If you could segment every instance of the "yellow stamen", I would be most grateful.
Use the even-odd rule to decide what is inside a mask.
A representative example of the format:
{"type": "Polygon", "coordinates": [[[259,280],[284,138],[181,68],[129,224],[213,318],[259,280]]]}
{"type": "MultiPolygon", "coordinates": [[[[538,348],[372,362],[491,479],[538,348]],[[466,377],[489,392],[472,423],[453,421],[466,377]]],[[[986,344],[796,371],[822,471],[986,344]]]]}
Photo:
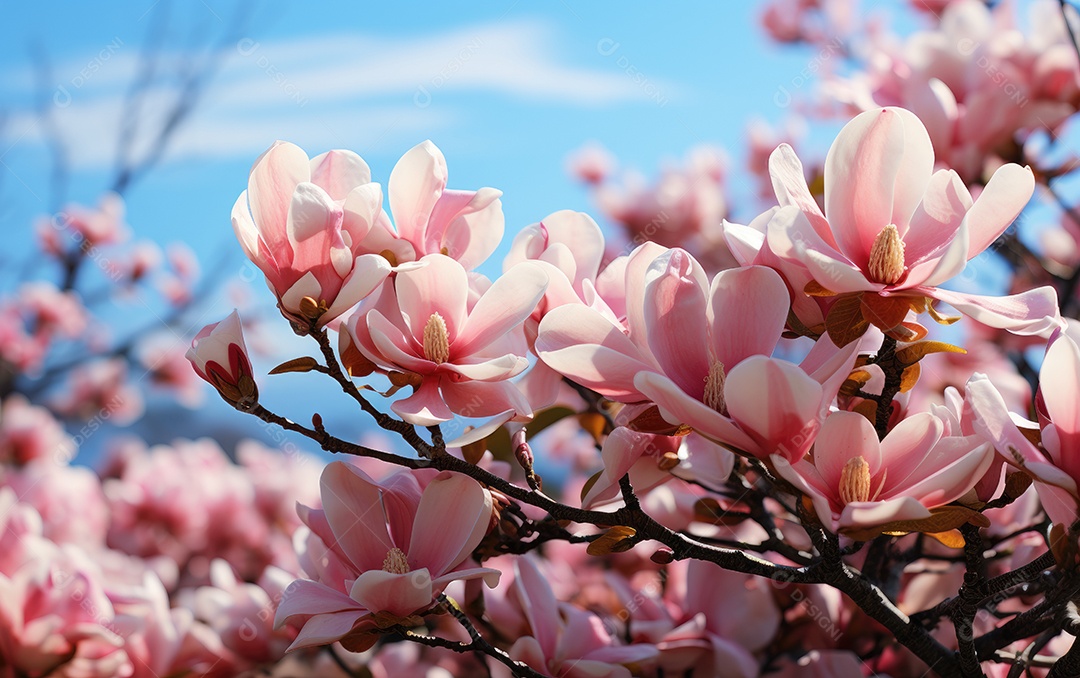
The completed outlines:
{"type": "Polygon", "coordinates": [[[429,318],[425,326],[423,336],[423,348],[425,358],[431,362],[442,363],[447,361],[450,353],[448,331],[445,321],[439,313],[435,312],[429,318]]]}
{"type": "Polygon", "coordinates": [[[724,388],[726,376],[724,366],[719,360],[713,360],[710,366],[708,375],[705,379],[705,383],[703,399],[704,404],[716,411],[722,414],[726,414],[726,405],[724,393],[724,388]]]}
{"type": "Polygon", "coordinates": [[[864,457],[860,456],[848,460],[842,470],[839,486],[839,494],[842,501],[846,504],[854,502],[867,502],[870,497],[871,484],[870,467],[864,457]]]}
{"type": "Polygon", "coordinates": [[[869,258],[868,269],[871,278],[876,282],[889,285],[894,284],[900,280],[904,273],[905,260],[904,255],[905,244],[900,238],[898,230],[895,225],[889,224],[880,231],[873,242],[869,258]]]}
{"type": "Polygon", "coordinates": [[[405,553],[397,547],[393,547],[388,552],[382,567],[384,571],[396,574],[404,574],[410,571],[405,553]]]}

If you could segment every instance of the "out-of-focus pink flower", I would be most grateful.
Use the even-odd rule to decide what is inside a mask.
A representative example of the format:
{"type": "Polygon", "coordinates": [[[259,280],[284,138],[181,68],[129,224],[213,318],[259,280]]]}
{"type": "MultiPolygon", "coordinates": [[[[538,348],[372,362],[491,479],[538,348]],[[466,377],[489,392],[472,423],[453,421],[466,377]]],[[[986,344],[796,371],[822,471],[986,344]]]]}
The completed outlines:
{"type": "Polygon", "coordinates": [[[526,556],[514,560],[514,578],[510,592],[527,622],[529,634],[518,638],[509,651],[511,657],[526,664],[545,675],[569,678],[628,678],[631,674],[626,665],[638,666],[654,661],[658,654],[656,647],[645,644],[619,645],[611,635],[600,617],[571,605],[559,603],[545,577],[530,557],[526,556]]]}
{"type": "Polygon", "coordinates": [[[222,321],[205,326],[194,338],[186,356],[196,374],[213,386],[225,400],[234,406],[242,409],[254,406],[258,400],[258,392],[244,339],[242,325],[238,314],[235,310],[222,321]]]}
{"type": "Polygon", "coordinates": [[[96,422],[95,431],[105,421],[117,425],[127,425],[142,416],[144,404],[139,390],[128,381],[127,364],[122,358],[94,360],[73,370],[65,391],[53,404],[55,411],[72,418],[96,422]]]}
{"type": "Polygon", "coordinates": [[[1071,525],[1077,518],[1080,501],[1077,488],[1080,483],[1080,412],[1076,405],[1080,396],[1080,348],[1068,334],[1060,332],[1051,337],[1041,369],[1036,403],[1041,433],[1041,447],[1032,443],[1017,425],[1033,429],[1036,425],[1010,413],[1003,399],[994,386],[984,375],[974,375],[967,386],[967,398],[974,412],[976,430],[990,440],[1007,461],[1032,475],[1042,503],[1048,515],[1055,523],[1071,525]]]}
{"type": "Polygon", "coordinates": [[[770,0],[761,16],[762,26],[774,40],[783,43],[823,43],[831,38],[836,44],[835,49],[839,50],[839,39],[853,31],[854,21],[858,14],[856,0],[770,0]]]}
{"type": "Polygon", "coordinates": [[[321,481],[323,510],[300,507],[301,516],[311,530],[303,565],[313,580],[297,580],[287,590],[275,616],[277,625],[293,622],[302,629],[290,649],[326,645],[345,638],[355,647],[369,647],[376,640],[380,629],[399,625],[428,610],[450,581],[481,578],[494,587],[500,572],[489,568],[462,567],[489,529],[493,507],[490,493],[469,477],[448,472],[439,473],[422,488],[415,473],[399,472],[378,483],[357,468],[335,461],[325,468],[321,481]]]}
{"type": "Polygon", "coordinates": [[[74,204],[69,205],[52,219],[52,227],[58,231],[71,231],[69,236],[79,247],[100,246],[118,243],[127,237],[127,228],[124,222],[126,208],[123,198],[117,194],[109,192],[102,196],[96,209],[74,204]]]}
{"type": "Polygon", "coordinates": [[[789,304],[788,290],[777,272],[758,266],[721,271],[710,284],[699,264],[684,251],[675,248],[653,260],[642,277],[647,281],[638,308],[628,309],[629,335],[593,310],[580,305],[567,305],[551,311],[541,323],[535,349],[542,360],[566,376],[613,399],[634,403],[655,403],[664,419],[674,426],[685,425],[720,444],[754,455],[767,455],[780,448],[793,461],[801,458],[812,442],[814,433],[856,356],[852,347],[838,352],[827,342],[819,342],[801,367],[770,357],[783,332],[789,304]]]}
{"type": "Polygon", "coordinates": [[[76,544],[90,551],[103,547],[109,520],[109,511],[99,480],[94,472],[84,467],[67,466],[64,459],[40,458],[22,468],[0,471],[0,485],[10,487],[24,504],[34,507],[43,520],[43,535],[52,541],[61,544],[76,544]]]}
{"type": "Polygon", "coordinates": [[[789,146],[780,145],[770,162],[780,209],[773,216],[768,228],[769,245],[775,253],[805,266],[820,286],[836,294],[866,292],[887,296],[927,297],[945,302],[982,323],[1021,334],[1044,334],[1061,324],[1054,290],[1047,286],[1009,297],[988,297],[948,291],[937,287],[961,272],[968,261],[992,244],[1027,204],[1035,187],[1032,171],[1014,164],[1002,165],[975,202],[954,170],[933,171],[934,151],[925,127],[913,113],[896,107],[864,112],[845,125],[830,149],[825,163],[825,213],[821,212],[808,190],[799,161],[789,146]]]}
{"type": "Polygon", "coordinates": [[[758,675],[758,662],[753,655],[772,641],[781,621],[781,614],[766,581],[723,569],[712,563],[701,561],[679,561],[667,567],[668,578],[664,598],[674,626],[656,643],[661,654],[660,663],[668,674],[682,675],[692,670],[696,674],[751,678],[758,675]]]}
{"type": "Polygon", "coordinates": [[[250,480],[242,468],[232,464],[218,445],[208,438],[195,441],[177,441],[171,446],[158,445],[148,451],[135,454],[127,461],[119,478],[106,480],[104,484],[112,515],[107,541],[110,547],[144,558],[166,555],[181,567],[186,579],[203,584],[209,575],[209,565],[214,558],[224,558],[246,579],[255,579],[275,557],[274,548],[280,548],[276,535],[279,525],[270,524],[255,505],[255,493],[250,480]]]}
{"type": "Polygon", "coordinates": [[[351,151],[333,150],[311,159],[298,146],[278,141],[256,161],[249,175],[248,190],[242,193],[233,207],[232,220],[235,233],[249,259],[262,270],[283,314],[300,329],[315,323],[319,328],[341,315],[374,290],[390,274],[391,266],[385,257],[364,247],[365,239],[382,213],[382,189],[371,181],[367,164],[351,151]]]}
{"type": "Polygon", "coordinates": [[[59,463],[65,463],[75,456],[75,441],[67,435],[61,425],[46,408],[31,404],[22,396],[17,394],[9,397],[2,403],[0,422],[0,463],[22,466],[38,459],[43,459],[59,463]]]}
{"type": "Polygon", "coordinates": [[[955,0],[948,2],[915,0],[914,4],[941,6],[940,20],[932,29],[916,32],[902,42],[882,38],[873,42],[865,59],[868,68],[857,76],[828,81],[825,95],[857,111],[895,105],[910,109],[926,123],[938,160],[957,172],[965,184],[980,183],[1003,162],[1021,160],[1027,135],[1040,130],[1054,134],[1076,110],[1080,83],[1076,67],[1076,56],[1058,6],[1049,2],[1026,3],[1032,12],[1027,21],[1017,20],[1015,3],[997,3],[992,7],[979,0],[955,0]]]}
{"type": "Polygon", "coordinates": [[[177,344],[173,337],[158,337],[145,342],[139,347],[138,354],[139,362],[147,371],[150,383],[157,387],[171,392],[180,404],[190,408],[198,407],[202,401],[203,391],[198,373],[193,369],[182,344],[177,344]]]}
{"type": "Polygon", "coordinates": [[[85,562],[45,541],[31,559],[10,575],[0,574],[0,664],[12,670],[12,675],[52,675],[63,666],[63,675],[76,675],[97,678],[132,675],[133,668],[123,647],[124,641],[114,625],[116,617],[113,606],[103,589],[97,572],[85,562]]]}
{"type": "Polygon", "coordinates": [[[734,263],[721,236],[720,224],[730,211],[725,189],[726,163],[723,152],[715,147],[701,146],[691,150],[683,166],[666,167],[653,185],[648,185],[642,176],[628,171],[620,183],[608,182],[594,185],[594,200],[608,217],[623,227],[628,240],[627,251],[647,242],[653,242],[670,247],[682,247],[690,251],[712,271],[732,267],[734,263]]]}
{"type": "Polygon", "coordinates": [[[459,262],[442,254],[430,254],[421,259],[418,266],[397,273],[395,279],[358,309],[346,324],[351,338],[362,353],[382,369],[399,373],[402,380],[415,388],[411,396],[393,403],[392,408],[401,418],[418,425],[431,425],[447,421],[457,414],[468,417],[486,417],[510,411],[527,418],[532,412],[528,402],[508,379],[521,373],[528,365],[521,327],[545,292],[549,277],[541,266],[527,261],[508,270],[478,297],[470,291],[469,275],[459,262]]]}
{"type": "Polygon", "coordinates": [[[857,678],[864,675],[864,664],[856,653],[845,650],[818,650],[814,649],[795,660],[782,661],[779,671],[772,675],[778,678],[857,678]]]}
{"type": "Polygon", "coordinates": [[[570,175],[585,183],[590,185],[602,183],[610,176],[616,165],[616,161],[613,155],[599,143],[593,142],[585,145],[574,152],[567,160],[567,170],[570,175]]]}
{"type": "Polygon", "coordinates": [[[56,334],[69,338],[78,337],[87,327],[87,311],[75,292],[62,292],[53,284],[46,282],[34,282],[23,285],[17,293],[15,298],[36,334],[42,334],[49,336],[56,334]]]}
{"type": "Polygon", "coordinates": [[[186,605],[198,619],[204,622],[221,638],[222,644],[238,657],[255,666],[274,662],[282,658],[295,636],[290,629],[274,630],[274,611],[292,578],[289,574],[274,567],[268,567],[261,575],[258,583],[250,583],[238,580],[231,566],[223,560],[217,559],[210,564],[210,585],[187,591],[186,605]]]}
{"type": "Polygon", "coordinates": [[[812,500],[819,519],[833,530],[873,527],[896,521],[919,520],[932,516],[930,510],[952,502],[971,490],[983,476],[993,460],[993,450],[977,436],[943,436],[944,426],[941,420],[929,413],[915,414],[902,421],[879,443],[874,427],[860,414],[840,411],[828,415],[814,442],[813,460],[801,459],[793,462],[779,455],[773,455],[772,460],[777,472],[812,500]]]}

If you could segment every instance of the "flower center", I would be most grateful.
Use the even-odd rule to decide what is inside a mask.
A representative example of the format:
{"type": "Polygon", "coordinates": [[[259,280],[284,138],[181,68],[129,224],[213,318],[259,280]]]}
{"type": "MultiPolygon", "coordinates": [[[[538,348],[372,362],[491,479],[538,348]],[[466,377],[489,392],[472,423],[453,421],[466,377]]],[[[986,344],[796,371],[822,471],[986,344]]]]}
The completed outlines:
{"type": "Polygon", "coordinates": [[[882,229],[876,237],[872,245],[868,266],[868,271],[873,281],[889,285],[894,284],[900,280],[904,273],[905,260],[904,255],[905,244],[901,239],[895,225],[889,224],[882,229]]]}
{"type": "Polygon", "coordinates": [[[724,394],[724,388],[726,375],[723,363],[714,359],[710,365],[709,372],[705,379],[705,383],[703,399],[703,403],[715,411],[726,415],[726,404],[724,394]]]}
{"type": "Polygon", "coordinates": [[[860,456],[848,460],[842,470],[839,487],[839,496],[846,505],[853,502],[867,502],[870,497],[871,484],[870,467],[864,457],[860,456]]]}
{"type": "Polygon", "coordinates": [[[423,334],[423,347],[425,359],[435,363],[442,363],[447,361],[450,353],[448,331],[445,321],[439,313],[435,311],[429,318],[425,326],[423,334]]]}
{"type": "Polygon", "coordinates": [[[384,571],[396,574],[404,574],[410,571],[405,553],[397,547],[393,547],[388,552],[382,567],[384,571]]]}

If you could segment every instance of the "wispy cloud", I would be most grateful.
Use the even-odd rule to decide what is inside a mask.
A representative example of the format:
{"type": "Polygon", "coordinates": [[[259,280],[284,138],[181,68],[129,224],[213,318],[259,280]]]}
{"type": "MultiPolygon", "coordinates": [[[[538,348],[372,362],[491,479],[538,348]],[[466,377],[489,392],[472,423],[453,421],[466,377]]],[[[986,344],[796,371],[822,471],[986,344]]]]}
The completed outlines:
{"type": "MultiPolygon", "coordinates": [[[[315,149],[342,145],[368,151],[452,126],[464,110],[461,93],[504,96],[506,105],[596,107],[649,98],[647,93],[617,69],[569,64],[558,58],[551,28],[531,21],[480,24],[426,35],[390,38],[360,33],[344,33],[272,42],[243,37],[232,49],[193,117],[171,146],[169,158],[217,158],[252,157],[277,138],[288,138],[315,149]]],[[[73,142],[71,162],[77,167],[102,167],[113,163],[126,87],[139,68],[138,47],[114,42],[101,51],[59,65],[54,69],[60,85],[53,110],[58,129],[73,142]]],[[[148,144],[177,92],[176,85],[161,85],[147,94],[140,117],[144,133],[135,146],[148,144]]],[[[41,142],[43,133],[33,110],[14,111],[5,132],[10,144],[19,136],[19,144],[41,142]]],[[[30,71],[15,71],[2,78],[9,88],[29,94],[33,86],[30,71]]],[[[183,55],[164,55],[163,61],[183,59],[183,55]]]]}

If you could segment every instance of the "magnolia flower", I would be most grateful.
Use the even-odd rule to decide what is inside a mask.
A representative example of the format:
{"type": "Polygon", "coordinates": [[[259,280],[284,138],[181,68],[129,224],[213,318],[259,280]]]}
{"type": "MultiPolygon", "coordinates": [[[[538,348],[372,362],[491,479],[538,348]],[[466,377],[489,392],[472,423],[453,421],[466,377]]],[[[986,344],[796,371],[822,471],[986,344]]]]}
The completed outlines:
{"type": "Polygon", "coordinates": [[[967,385],[967,397],[974,413],[976,430],[990,440],[1008,462],[1026,471],[1036,479],[1036,489],[1049,517],[1056,523],[1070,525],[1077,519],[1080,502],[1078,488],[1080,481],[1080,411],[1076,408],[1080,394],[1080,349],[1070,335],[1058,332],[1051,339],[1039,374],[1039,387],[1036,399],[1039,423],[1030,422],[1010,413],[1003,398],[991,381],[981,374],[974,375],[967,385]],[[1041,426],[1041,447],[1031,442],[1019,426],[1032,433],[1041,426]]]}
{"type": "Polygon", "coordinates": [[[526,664],[545,675],[572,678],[628,678],[631,674],[626,665],[638,666],[656,658],[658,654],[656,647],[644,644],[617,645],[600,617],[570,605],[560,605],[548,581],[529,556],[515,559],[512,593],[527,621],[530,634],[517,638],[509,652],[510,657],[526,664]]]}
{"type": "Polygon", "coordinates": [[[292,144],[278,141],[256,161],[249,176],[248,189],[239,196],[232,210],[232,226],[248,258],[263,272],[283,314],[298,328],[321,327],[333,320],[371,293],[389,274],[392,268],[386,258],[363,247],[365,239],[382,214],[382,189],[371,181],[368,166],[357,154],[343,150],[330,151],[309,160],[303,150],[292,144]]]}
{"type": "Polygon", "coordinates": [[[944,436],[944,423],[931,413],[915,414],[902,421],[879,443],[874,427],[862,414],[841,411],[828,415],[814,442],[813,460],[801,459],[793,463],[781,455],[771,455],[777,473],[811,499],[820,520],[832,529],[873,527],[893,522],[919,520],[932,517],[930,510],[952,502],[971,490],[986,472],[993,460],[993,450],[976,436],[944,436]]]}
{"type": "Polygon", "coordinates": [[[297,580],[286,591],[275,618],[278,626],[291,621],[302,627],[290,650],[329,644],[342,639],[350,648],[365,649],[375,642],[380,629],[409,623],[434,605],[436,596],[452,581],[482,578],[491,587],[497,583],[500,572],[486,567],[461,568],[487,532],[492,516],[493,505],[490,493],[469,477],[449,472],[437,473],[422,489],[416,473],[397,472],[378,484],[358,468],[336,461],[325,468],[321,480],[323,510],[299,507],[302,518],[311,530],[303,567],[313,580],[297,580]]]}
{"type": "Polygon", "coordinates": [[[636,309],[628,305],[629,337],[593,309],[570,304],[553,310],[541,321],[536,347],[539,357],[567,377],[608,397],[630,403],[655,403],[663,419],[673,426],[686,425],[711,440],[762,458],[781,448],[792,462],[802,457],[854,359],[856,345],[839,352],[828,342],[818,342],[801,366],[770,357],[783,332],[789,305],[787,288],[777,273],[760,265],[720,272],[710,285],[697,261],[684,251],[675,248],[653,260],[642,277],[646,282],[636,309]]]}
{"type": "Polygon", "coordinates": [[[394,402],[391,409],[405,420],[418,425],[433,425],[449,420],[456,414],[468,417],[485,417],[512,411],[523,417],[532,414],[528,402],[508,379],[524,371],[528,365],[520,329],[544,293],[549,277],[539,265],[527,262],[511,268],[477,298],[470,291],[469,275],[459,262],[442,254],[430,254],[421,259],[418,266],[397,273],[393,282],[359,308],[346,324],[352,341],[365,357],[415,389],[410,397],[394,402]]]}
{"type": "Polygon", "coordinates": [[[424,141],[408,151],[396,164],[390,176],[388,185],[389,201],[398,237],[410,244],[414,251],[412,258],[419,259],[428,254],[442,253],[458,261],[466,270],[472,270],[490,256],[503,238],[504,220],[500,198],[502,192],[492,188],[482,188],[474,191],[447,189],[447,165],[444,155],[431,141],[424,141]]]}
{"type": "Polygon", "coordinates": [[[226,319],[206,326],[196,335],[186,356],[197,374],[217,389],[222,398],[234,406],[243,409],[251,408],[258,402],[258,393],[244,339],[242,326],[238,313],[234,310],[226,319]]]}
{"type": "Polygon", "coordinates": [[[792,148],[782,143],[769,160],[779,209],[768,226],[768,244],[777,255],[804,265],[827,294],[857,293],[941,300],[984,324],[1022,334],[1042,334],[1060,325],[1055,292],[1050,286],[1007,297],[988,297],[945,290],[937,287],[963,271],[967,261],[981,253],[1001,235],[1029,201],[1035,186],[1032,171],[1014,164],[1002,165],[975,201],[954,170],[934,170],[934,151],[924,125],[911,112],[898,108],[883,108],[859,114],[843,128],[831,147],[825,163],[825,213],[819,209],[806,184],[801,165],[792,148]]]}

